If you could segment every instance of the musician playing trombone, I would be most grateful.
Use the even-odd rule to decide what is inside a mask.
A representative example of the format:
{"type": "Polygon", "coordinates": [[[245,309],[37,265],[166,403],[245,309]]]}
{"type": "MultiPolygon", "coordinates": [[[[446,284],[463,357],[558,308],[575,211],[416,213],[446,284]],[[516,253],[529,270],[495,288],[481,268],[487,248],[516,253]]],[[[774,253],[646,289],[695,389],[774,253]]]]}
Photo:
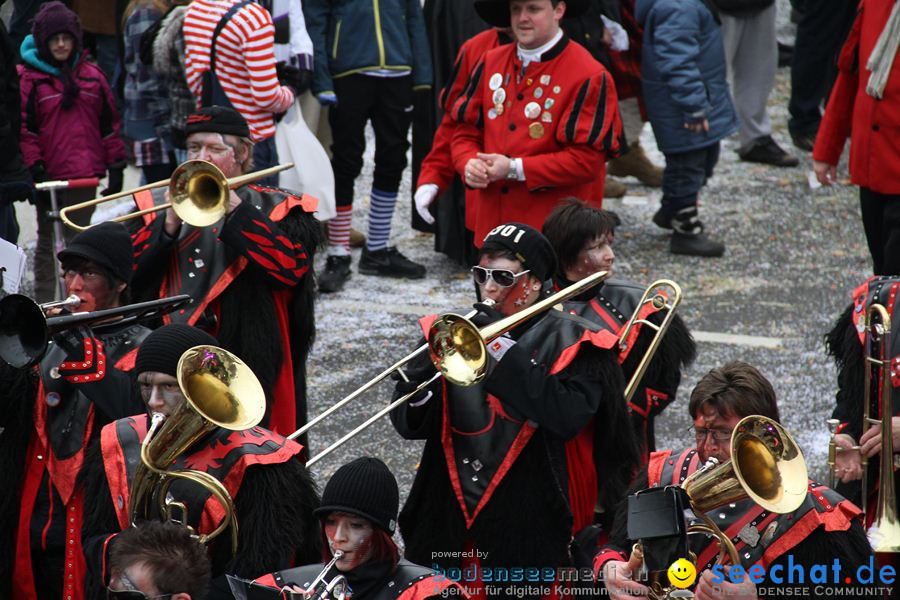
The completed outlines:
{"type": "MultiPolygon", "coordinates": [[[[555,568],[569,564],[569,541],[574,533],[591,524],[598,491],[597,470],[594,464],[599,437],[614,436],[636,449],[622,396],[623,379],[614,353],[597,347],[597,327],[583,318],[553,309],[524,320],[505,335],[487,344],[491,358],[486,379],[472,386],[455,385],[443,378],[391,414],[395,427],[404,438],[427,440],[412,490],[399,518],[409,560],[426,564],[436,563],[443,568],[471,568],[476,555],[482,567],[523,568],[555,568]]],[[[472,319],[479,326],[501,317],[525,312],[539,299],[544,283],[556,270],[556,257],[547,239],[532,227],[517,222],[498,225],[484,238],[478,264],[471,270],[482,299],[492,301],[494,306],[476,305],[482,312],[472,319]]],[[[398,382],[397,392],[410,392],[412,384],[428,379],[435,370],[432,365],[414,367],[408,375],[414,383],[398,382]]],[[[621,463],[621,454],[606,458],[604,464],[621,463]]],[[[422,320],[425,332],[432,319],[422,320]]]]}
{"type": "MultiPolygon", "coordinates": [[[[56,598],[77,594],[82,576],[79,531],[82,504],[74,482],[86,449],[107,423],[142,410],[127,373],[134,363],[134,352],[150,331],[139,324],[118,325],[107,322],[101,331],[84,325],[57,333],[52,343],[38,351],[39,366],[16,369],[0,360],[0,429],[0,458],[4,481],[0,495],[0,597],[9,597],[2,589],[11,583],[13,598],[56,598]]],[[[121,306],[129,301],[133,262],[131,238],[123,224],[106,223],[76,235],[66,249],[59,252],[66,294],[78,297],[78,311],[92,312],[121,306]]],[[[11,362],[30,364],[31,358],[10,357],[11,362]]],[[[34,331],[22,331],[23,338],[38,334],[34,331]]]]}
{"type": "MultiPolygon", "coordinates": [[[[251,183],[230,190],[224,218],[208,227],[197,227],[184,223],[171,207],[159,218],[146,214],[144,227],[134,236],[136,260],[135,286],[141,294],[152,297],[188,292],[196,301],[185,310],[172,313],[165,322],[195,325],[218,337],[223,347],[244,358],[262,383],[267,395],[268,409],[264,425],[284,435],[306,422],[305,362],[314,331],[314,283],[309,269],[322,231],[314,216],[317,199],[251,183]]],[[[240,113],[232,109],[213,105],[188,116],[185,129],[188,159],[211,161],[228,179],[252,171],[252,144],[248,124],[240,113]]],[[[161,188],[136,194],[135,202],[141,209],[161,204],[169,192],[161,188]]]]}
{"type": "MultiPolygon", "coordinates": [[[[749,497],[714,509],[713,519],[716,526],[733,541],[743,569],[758,565],[764,567],[766,595],[783,595],[774,588],[809,585],[805,597],[812,597],[815,584],[810,581],[811,566],[840,564],[840,583],[834,583],[829,569],[828,587],[853,588],[840,590],[842,598],[867,596],[856,581],[858,567],[868,565],[871,549],[858,519],[859,509],[834,491],[809,479],[805,498],[797,509],[785,514],[770,513],[749,497]],[[788,564],[801,565],[805,579],[799,582],[795,572],[790,584],[788,564]],[[844,578],[848,574],[856,582],[844,587],[844,578]],[[779,564],[782,583],[773,577],[779,572],[772,568],[779,564]]],[[[773,386],[756,368],[746,363],[735,361],[711,370],[697,384],[691,394],[688,408],[693,424],[689,434],[694,437],[694,446],[680,452],[669,450],[652,453],[648,466],[636,476],[631,492],[681,484],[712,457],[722,463],[733,458],[730,443],[734,429],[745,416],[760,415],[778,423],[779,413],[773,386]]],[[[649,552],[632,551],[634,540],[628,539],[628,532],[635,526],[628,518],[627,503],[622,501],[617,511],[609,542],[594,558],[595,573],[614,600],[628,600],[648,594],[648,587],[634,576],[649,552]]],[[[688,540],[690,550],[696,554],[697,583],[694,592],[697,599],[757,598],[757,587],[746,574],[736,576],[737,584],[726,574],[721,582],[713,582],[715,575],[710,569],[716,562],[719,549],[716,540],[702,535],[691,535],[688,540]]],[[[662,560],[664,571],[678,556],[670,556],[662,560]]],[[[641,514],[645,523],[651,521],[646,512],[641,514]]],[[[761,467],[764,461],[758,461],[749,467],[761,467]]],[[[664,586],[670,584],[663,572],[664,586]]],[[[751,472],[750,479],[760,474],[751,472]]],[[[723,572],[732,566],[729,561],[723,572]]]]}
{"type": "MultiPolygon", "coordinates": [[[[231,598],[225,573],[251,578],[276,570],[317,560],[319,553],[317,537],[318,526],[312,512],[319,504],[316,486],[298,457],[302,449],[299,444],[261,427],[236,432],[217,426],[178,457],[176,467],[199,470],[210,474],[222,483],[234,501],[234,511],[239,523],[238,545],[234,553],[226,536],[214,539],[209,545],[213,576],[209,598],[231,598]]],[[[101,598],[109,579],[107,554],[116,550],[114,535],[130,526],[130,506],[140,500],[134,497],[135,468],[141,461],[141,445],[147,434],[150,413],[160,413],[169,418],[187,401],[176,377],[180,357],[188,350],[197,346],[218,346],[217,340],[197,327],[171,323],[149,334],[137,355],[134,369],[147,412],[111,423],[104,428],[99,442],[89,448],[80,480],[85,490],[92,490],[92,505],[86,510],[82,535],[89,572],[85,598],[101,598]]],[[[186,503],[187,515],[173,515],[184,520],[199,534],[208,534],[223,518],[221,507],[211,499],[208,490],[191,482],[169,489],[174,499],[186,503]]]]}
{"type": "MultiPolygon", "coordinates": [[[[612,212],[595,208],[582,200],[572,197],[562,200],[547,217],[541,231],[552,244],[557,254],[559,267],[553,278],[554,289],[561,289],[598,271],[613,272],[615,257],[613,246],[618,217],[612,212]]],[[[628,402],[632,423],[645,460],[655,449],[654,419],[675,399],[683,369],[692,363],[696,355],[696,346],[683,320],[675,314],[653,358],[628,402]]],[[[637,309],[641,318],[659,326],[663,313],[650,303],[638,306],[645,287],[620,279],[606,279],[598,286],[572,298],[570,307],[618,337],[637,309]]],[[[652,329],[638,325],[625,346],[617,348],[625,377],[630,380],[648,348],[654,333],[652,329]]]]}

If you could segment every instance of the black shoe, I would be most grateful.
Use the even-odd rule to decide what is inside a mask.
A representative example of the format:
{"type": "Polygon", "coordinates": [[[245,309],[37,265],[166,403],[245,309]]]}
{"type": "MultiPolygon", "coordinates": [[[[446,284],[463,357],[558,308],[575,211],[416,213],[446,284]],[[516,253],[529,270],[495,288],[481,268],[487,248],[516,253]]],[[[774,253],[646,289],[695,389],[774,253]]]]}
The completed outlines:
{"type": "Polygon", "coordinates": [[[667,217],[663,215],[662,209],[658,209],[652,218],[652,222],[659,227],[663,229],[669,230],[673,229],[671,217],[667,217]]]}
{"type": "Polygon", "coordinates": [[[748,150],[738,153],[742,161],[752,162],[766,164],[783,167],[793,167],[799,165],[799,159],[785,152],[774,140],[771,136],[765,136],[756,140],[748,150]]]}
{"type": "Polygon", "coordinates": [[[327,257],[325,269],[320,274],[318,278],[318,287],[320,292],[329,293],[340,291],[343,287],[345,283],[352,275],[351,268],[351,256],[338,256],[332,255],[327,257]]]}
{"type": "Polygon", "coordinates": [[[704,233],[690,234],[680,233],[676,231],[672,235],[670,243],[670,252],[674,254],[707,257],[720,257],[724,254],[725,247],[723,243],[709,239],[704,233]]]}
{"type": "Polygon", "coordinates": [[[408,259],[398,251],[396,247],[389,247],[384,249],[370,252],[367,248],[363,249],[358,265],[359,272],[365,274],[392,277],[399,277],[411,279],[420,279],[424,277],[426,272],[425,267],[408,259]]]}
{"type": "Polygon", "coordinates": [[[806,152],[812,152],[814,146],[816,134],[789,132],[794,146],[806,152]]]}

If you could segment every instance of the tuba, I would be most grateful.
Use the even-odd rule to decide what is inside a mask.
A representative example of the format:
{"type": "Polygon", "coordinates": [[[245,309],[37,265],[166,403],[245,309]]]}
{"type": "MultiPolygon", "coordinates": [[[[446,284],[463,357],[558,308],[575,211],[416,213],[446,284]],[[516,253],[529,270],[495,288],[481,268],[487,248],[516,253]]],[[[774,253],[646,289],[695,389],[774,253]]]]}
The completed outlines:
{"type": "Polygon", "coordinates": [[[232,499],[223,484],[206,472],[188,469],[180,470],[170,469],[175,460],[197,441],[217,427],[237,431],[254,427],[263,417],[266,405],[263,388],[249,367],[234,355],[216,346],[198,346],[185,351],[177,364],[177,380],[186,400],[168,417],[156,412],[152,416],[151,425],[141,447],[141,459],[130,488],[129,518],[132,523],[140,519],[155,519],[178,520],[174,514],[177,509],[186,520],[186,505],[168,498],[169,487],[179,479],[193,482],[209,490],[224,509],[225,518],[211,533],[199,535],[199,540],[204,544],[231,526],[232,551],[236,551],[238,540],[238,525],[232,499]]]}
{"type": "MultiPolygon", "coordinates": [[[[738,553],[731,539],[722,532],[707,513],[719,507],[748,498],[771,513],[784,514],[795,511],[805,500],[808,487],[808,472],[801,450],[793,438],[781,425],[766,417],[752,415],[744,418],[735,426],[730,443],[731,459],[722,463],[713,458],[682,482],[681,486],[694,513],[701,522],[687,527],[687,535],[701,534],[716,538],[720,547],[717,564],[740,564],[738,553]]],[[[667,598],[671,591],[665,572],[652,572],[650,576],[650,599],[657,600],[667,598]]],[[[639,542],[636,546],[638,552],[642,552],[639,542]]]]}

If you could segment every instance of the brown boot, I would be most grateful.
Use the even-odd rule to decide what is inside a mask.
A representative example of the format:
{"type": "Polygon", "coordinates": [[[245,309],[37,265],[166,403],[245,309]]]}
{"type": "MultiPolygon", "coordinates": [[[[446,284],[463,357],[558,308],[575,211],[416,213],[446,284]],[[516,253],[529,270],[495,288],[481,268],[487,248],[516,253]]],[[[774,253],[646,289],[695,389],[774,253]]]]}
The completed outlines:
{"type": "Polygon", "coordinates": [[[607,165],[607,173],[619,177],[634,176],[644,184],[651,187],[661,187],[662,181],[663,169],[650,162],[639,142],[632,142],[629,147],[629,151],[623,156],[610,160],[607,165]]]}
{"type": "Polygon", "coordinates": [[[366,236],[362,233],[355,229],[351,228],[350,233],[350,246],[354,248],[358,248],[363,247],[366,243],[366,236]]]}
{"type": "Polygon", "coordinates": [[[626,185],[610,177],[606,177],[604,184],[604,198],[622,198],[626,193],[626,185]]]}

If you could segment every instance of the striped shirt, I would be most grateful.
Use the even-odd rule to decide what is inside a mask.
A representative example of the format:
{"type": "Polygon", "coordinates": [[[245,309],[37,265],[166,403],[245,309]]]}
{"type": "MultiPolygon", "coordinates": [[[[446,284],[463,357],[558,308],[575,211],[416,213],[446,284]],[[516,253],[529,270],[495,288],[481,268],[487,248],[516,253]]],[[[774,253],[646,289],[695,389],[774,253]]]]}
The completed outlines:
{"type": "MultiPolygon", "coordinates": [[[[275,134],[275,126],[272,113],[285,112],[294,100],[292,91],[278,82],[275,66],[274,49],[274,29],[270,13],[256,3],[251,3],[238,10],[221,31],[216,44],[216,75],[229,100],[248,122],[252,139],[258,142],[275,134]]],[[[188,7],[183,26],[186,51],[186,80],[199,106],[202,95],[202,74],[209,69],[211,38],[219,21],[232,5],[237,4],[240,0],[194,0],[188,7]]]]}

